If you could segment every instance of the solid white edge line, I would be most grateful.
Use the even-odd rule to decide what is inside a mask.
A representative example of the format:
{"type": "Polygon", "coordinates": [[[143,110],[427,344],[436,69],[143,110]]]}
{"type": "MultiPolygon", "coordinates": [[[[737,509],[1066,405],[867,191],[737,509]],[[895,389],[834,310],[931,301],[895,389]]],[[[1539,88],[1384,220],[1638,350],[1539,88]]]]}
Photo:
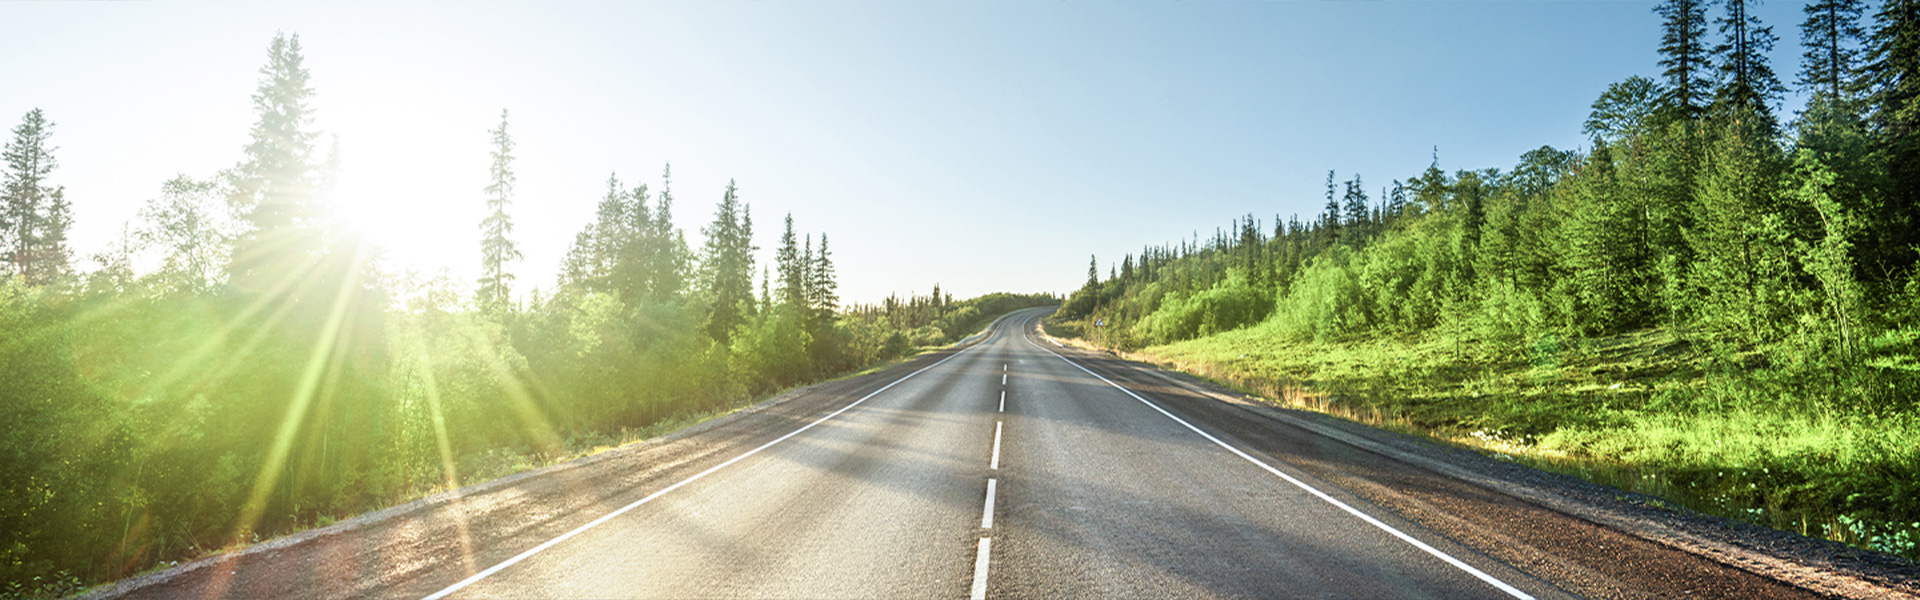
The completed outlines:
{"type": "Polygon", "coordinates": [[[973,579],[970,594],[971,600],[984,600],[986,593],[986,588],[990,558],[990,546],[991,538],[981,538],[979,542],[973,579]]]}
{"type": "Polygon", "coordinates": [[[423,598],[422,600],[440,600],[468,586],[569,539],[646,503],[799,434],[856,406],[898,384],[961,355],[980,345],[976,344],[911,373],[884,386],[835,411],[767,443],[642,498],[570,531],[532,548],[423,598]]]}
{"type": "Polygon", "coordinates": [[[997,480],[990,477],[987,481],[987,491],[983,511],[981,529],[991,529],[992,527],[995,499],[996,496],[997,480]]]}
{"type": "Polygon", "coordinates": [[[1029,344],[1047,352],[1119,390],[1226,450],[1379,529],[1485,582],[1515,598],[1527,600],[1536,600],[1532,596],[1365,513],[1275,468],[1224,442],[1124,387],[1061,355],[1027,340],[1029,344]]]}
{"type": "Polygon", "coordinates": [[[1000,453],[1002,428],[1003,422],[997,421],[992,449],[992,455],[990,463],[990,469],[997,470],[1000,453]]]}

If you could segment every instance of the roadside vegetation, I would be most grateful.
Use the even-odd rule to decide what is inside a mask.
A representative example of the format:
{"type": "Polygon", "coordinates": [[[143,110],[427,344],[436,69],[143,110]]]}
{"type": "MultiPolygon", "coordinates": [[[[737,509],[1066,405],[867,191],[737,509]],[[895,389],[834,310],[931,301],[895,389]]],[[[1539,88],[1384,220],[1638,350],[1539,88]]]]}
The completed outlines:
{"type": "Polygon", "coordinates": [[[1803,112],[1782,117],[1773,112],[1784,90],[1763,51],[1775,40],[1742,0],[1717,3],[1709,36],[1708,2],[1663,0],[1660,79],[1630,77],[1603,90],[1584,126],[1592,145],[1572,151],[1544,147],[1525,153],[1512,169],[1442,171],[1439,163],[1371,194],[1358,174],[1343,182],[1329,172],[1324,213],[1263,224],[1251,214],[1210,236],[1144,248],[1101,273],[1097,259],[1048,330],[1206,375],[1280,401],[1421,432],[1674,500],[1693,508],[1920,559],[1920,420],[1915,414],[1920,368],[1920,2],[1889,0],[1868,20],[1863,1],[1817,0],[1806,5],[1802,36],[1807,53],[1796,81],[1811,99],[1803,112]]]}
{"type": "Polygon", "coordinates": [[[39,109],[27,114],[6,145],[0,238],[0,486],[0,597],[50,596],[587,452],[663,433],[787,389],[866,368],[960,339],[1007,310],[1059,303],[1053,296],[997,294],[959,301],[940,291],[851,308],[841,302],[827,235],[802,234],[788,215],[771,266],[755,269],[754,215],[730,183],[697,250],[674,225],[670,171],[654,187],[610,177],[596,216],[576,237],[557,283],[516,296],[511,266],[521,258],[512,227],[514,145],[504,110],[493,135],[492,184],[472,194],[490,210],[479,228],[480,281],[382,270],[374,251],[328,216],[335,160],[321,159],[322,135],[311,127],[315,99],[297,36],[276,36],[261,72],[251,139],[230,171],[166,182],[117,245],[81,269],[65,239],[72,220],[64,189],[54,184],[53,123],[39,109]]]}

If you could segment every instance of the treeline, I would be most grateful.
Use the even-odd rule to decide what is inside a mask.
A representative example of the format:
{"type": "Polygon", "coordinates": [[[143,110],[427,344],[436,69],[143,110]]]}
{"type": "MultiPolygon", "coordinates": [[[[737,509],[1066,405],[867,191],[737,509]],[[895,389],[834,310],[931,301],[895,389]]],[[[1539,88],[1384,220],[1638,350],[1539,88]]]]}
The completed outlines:
{"type": "Polygon", "coordinates": [[[788,216],[771,265],[756,269],[752,212],[730,182],[696,251],[674,224],[670,171],[663,171],[657,190],[611,176],[594,220],[577,235],[554,286],[516,298],[512,265],[521,258],[512,223],[514,146],[505,112],[492,134],[493,152],[480,238],[481,278],[475,284],[376,269],[375,252],[327,214],[339,143],[322,157],[322,135],[312,127],[314,95],[297,36],[275,37],[254,98],[255,124],[238,165],[213,176],[169,180],[92,271],[76,270],[65,239],[69,204],[52,177],[51,124],[38,109],[28,114],[6,147],[3,235],[6,271],[0,284],[0,519],[0,593],[42,596],[337,518],[471,481],[469,473],[497,473],[500,461],[534,463],[581,449],[580,443],[738,402],[952,341],[996,311],[1058,302],[1046,295],[894,303],[843,311],[827,235],[802,234],[788,216]]]}
{"type": "Polygon", "coordinates": [[[1500,356],[1523,355],[1543,340],[1659,328],[1717,358],[1729,374],[1762,366],[1788,370],[1788,380],[1812,384],[1755,394],[1779,410],[1892,411],[1912,408],[1911,341],[1920,330],[1920,105],[1920,1],[1888,0],[1868,19],[1860,0],[1818,0],[1807,5],[1801,36],[1807,50],[1796,81],[1811,99],[1804,110],[1785,119],[1775,111],[1784,91],[1766,55],[1776,38],[1751,12],[1752,0],[1721,1],[1709,36],[1708,1],[1665,0],[1656,7],[1663,29],[1659,80],[1636,76],[1612,85],[1594,102],[1585,126],[1591,147],[1569,151],[1545,147],[1526,153],[1512,169],[1441,171],[1438,160],[1421,174],[1385,185],[1373,196],[1357,174],[1343,183],[1328,174],[1325,211],[1306,220],[1274,218],[1270,230],[1251,214],[1209,237],[1152,247],[1122,258],[1103,278],[1096,260],[1084,285],[1062,308],[1063,319],[1105,318],[1104,338],[1123,348],[1159,344],[1261,323],[1297,340],[1346,340],[1383,336],[1446,336],[1463,352],[1500,356]]]}

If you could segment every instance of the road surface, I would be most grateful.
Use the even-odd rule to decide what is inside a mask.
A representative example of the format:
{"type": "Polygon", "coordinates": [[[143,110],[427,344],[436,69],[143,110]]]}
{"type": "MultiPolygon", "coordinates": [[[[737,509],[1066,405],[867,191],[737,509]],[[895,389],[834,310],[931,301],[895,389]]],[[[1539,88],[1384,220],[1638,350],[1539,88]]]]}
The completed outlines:
{"type": "Polygon", "coordinates": [[[1142,374],[1139,366],[1057,346],[1037,336],[1033,325],[1046,311],[1029,309],[1000,320],[977,344],[829,385],[676,440],[445,497],[270,550],[257,550],[110,593],[132,597],[661,598],[1465,598],[1816,597],[1802,590],[1458,481],[1194,394],[1142,374]]]}

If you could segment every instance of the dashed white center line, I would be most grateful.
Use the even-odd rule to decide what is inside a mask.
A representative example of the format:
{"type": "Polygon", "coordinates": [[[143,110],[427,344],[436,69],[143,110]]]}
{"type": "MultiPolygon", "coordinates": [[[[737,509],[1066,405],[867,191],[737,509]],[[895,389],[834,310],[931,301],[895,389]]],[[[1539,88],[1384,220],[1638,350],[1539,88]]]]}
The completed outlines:
{"type": "Polygon", "coordinates": [[[979,542],[973,581],[970,596],[971,600],[984,600],[986,593],[986,587],[990,557],[990,538],[981,538],[979,542]]]}
{"type": "Polygon", "coordinates": [[[1000,396],[998,412],[1004,412],[1006,395],[1006,391],[1002,389],[1000,396]]]}
{"type": "Polygon", "coordinates": [[[991,529],[992,527],[997,480],[989,477],[981,525],[981,529],[991,529]]]}
{"type": "Polygon", "coordinates": [[[1007,375],[1003,372],[1002,383],[1004,385],[1005,385],[1007,381],[1007,375]]]}
{"type": "Polygon", "coordinates": [[[992,455],[990,463],[990,469],[997,470],[1000,453],[1002,428],[1003,422],[996,422],[996,427],[992,450],[992,455]]]}

